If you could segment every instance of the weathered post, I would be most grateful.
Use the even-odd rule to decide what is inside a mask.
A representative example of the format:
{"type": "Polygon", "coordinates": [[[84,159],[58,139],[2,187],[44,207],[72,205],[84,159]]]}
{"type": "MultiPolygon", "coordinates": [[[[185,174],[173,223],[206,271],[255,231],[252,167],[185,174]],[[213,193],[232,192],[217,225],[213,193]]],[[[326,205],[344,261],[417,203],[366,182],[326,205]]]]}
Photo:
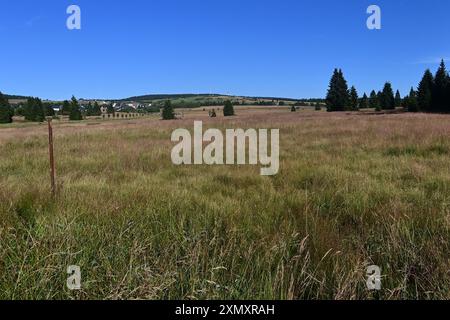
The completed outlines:
{"type": "Polygon", "coordinates": [[[52,121],[52,117],[47,117],[49,138],[49,152],[50,166],[51,184],[51,188],[52,196],[55,197],[56,195],[55,171],[54,155],[53,144],[53,136],[52,121]]]}

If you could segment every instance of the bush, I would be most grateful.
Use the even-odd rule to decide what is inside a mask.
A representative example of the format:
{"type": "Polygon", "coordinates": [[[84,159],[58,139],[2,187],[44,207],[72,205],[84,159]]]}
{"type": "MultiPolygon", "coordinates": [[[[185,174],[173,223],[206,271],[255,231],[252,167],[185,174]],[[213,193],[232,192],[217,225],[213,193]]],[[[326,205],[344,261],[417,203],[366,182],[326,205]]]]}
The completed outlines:
{"type": "Polygon", "coordinates": [[[170,100],[167,100],[164,105],[162,113],[162,119],[165,120],[171,120],[175,119],[175,115],[173,107],[170,100]]]}
{"type": "Polygon", "coordinates": [[[42,101],[38,98],[29,98],[25,106],[24,110],[24,114],[25,118],[27,121],[40,122],[44,121],[45,116],[42,101]]]}
{"type": "Polygon", "coordinates": [[[73,96],[70,103],[70,111],[69,120],[74,121],[79,121],[83,119],[80,107],[76,98],[73,96]]]}
{"type": "Polygon", "coordinates": [[[231,101],[227,100],[226,102],[225,100],[223,112],[225,117],[229,116],[233,116],[235,115],[234,110],[233,103],[232,105],[231,101]]]}

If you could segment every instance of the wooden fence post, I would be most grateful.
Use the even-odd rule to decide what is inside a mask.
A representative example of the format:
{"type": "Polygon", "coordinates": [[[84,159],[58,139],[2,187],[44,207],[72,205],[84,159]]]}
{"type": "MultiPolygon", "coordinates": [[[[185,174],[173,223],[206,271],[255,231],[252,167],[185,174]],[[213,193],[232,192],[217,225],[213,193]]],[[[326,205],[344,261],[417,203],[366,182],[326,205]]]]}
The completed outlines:
{"type": "Polygon", "coordinates": [[[51,188],[52,196],[54,197],[56,196],[56,192],[55,171],[54,155],[53,144],[53,136],[52,121],[52,117],[47,117],[49,138],[49,154],[50,166],[51,184],[51,188]]]}

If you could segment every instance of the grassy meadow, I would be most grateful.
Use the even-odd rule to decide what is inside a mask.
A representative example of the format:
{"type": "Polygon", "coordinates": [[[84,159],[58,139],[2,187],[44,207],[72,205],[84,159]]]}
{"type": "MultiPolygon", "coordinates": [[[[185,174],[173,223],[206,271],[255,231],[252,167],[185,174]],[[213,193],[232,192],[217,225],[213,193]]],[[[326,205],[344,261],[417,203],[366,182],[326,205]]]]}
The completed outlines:
{"type": "Polygon", "coordinates": [[[450,115],[402,114],[394,115],[334,114],[310,111],[292,112],[273,108],[238,108],[236,117],[210,119],[203,110],[186,111],[184,120],[164,121],[154,118],[54,125],[58,194],[54,200],[50,195],[46,125],[9,126],[0,127],[0,299],[450,299],[450,115]],[[170,159],[172,130],[179,128],[193,129],[193,119],[204,120],[204,128],[280,128],[280,173],[272,177],[259,176],[260,166],[174,166],[170,159]],[[382,268],[382,291],[372,293],[366,289],[366,267],[375,264],[382,268]],[[80,265],[82,274],[82,291],[69,291],[66,287],[68,265],[80,265]]]}

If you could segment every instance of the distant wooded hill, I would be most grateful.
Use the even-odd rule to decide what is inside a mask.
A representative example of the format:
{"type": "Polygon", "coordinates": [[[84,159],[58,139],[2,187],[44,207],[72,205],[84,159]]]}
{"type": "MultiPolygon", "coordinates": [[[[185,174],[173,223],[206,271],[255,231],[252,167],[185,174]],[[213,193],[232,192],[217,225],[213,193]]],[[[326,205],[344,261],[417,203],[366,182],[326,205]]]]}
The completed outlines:
{"type": "Polygon", "coordinates": [[[217,97],[222,96],[224,95],[212,94],[151,94],[147,95],[135,96],[124,99],[121,100],[126,101],[143,101],[162,100],[183,99],[200,97],[198,98],[217,97]]]}
{"type": "Polygon", "coordinates": [[[151,95],[133,96],[119,101],[131,101],[145,104],[150,102],[154,108],[162,108],[167,100],[171,100],[173,108],[190,108],[210,106],[216,106],[223,105],[228,99],[235,105],[252,105],[271,106],[292,105],[296,105],[300,106],[305,105],[311,105],[317,103],[323,103],[324,99],[298,99],[274,97],[262,97],[240,96],[216,94],[149,94],[151,95]]]}
{"type": "Polygon", "coordinates": [[[197,98],[197,99],[206,98],[229,98],[230,100],[237,99],[260,100],[265,100],[288,101],[294,102],[297,101],[309,101],[324,100],[322,99],[299,99],[279,97],[269,97],[247,96],[238,96],[218,94],[152,94],[148,95],[144,95],[131,97],[121,100],[126,101],[142,101],[165,100],[190,99],[197,98]]]}

